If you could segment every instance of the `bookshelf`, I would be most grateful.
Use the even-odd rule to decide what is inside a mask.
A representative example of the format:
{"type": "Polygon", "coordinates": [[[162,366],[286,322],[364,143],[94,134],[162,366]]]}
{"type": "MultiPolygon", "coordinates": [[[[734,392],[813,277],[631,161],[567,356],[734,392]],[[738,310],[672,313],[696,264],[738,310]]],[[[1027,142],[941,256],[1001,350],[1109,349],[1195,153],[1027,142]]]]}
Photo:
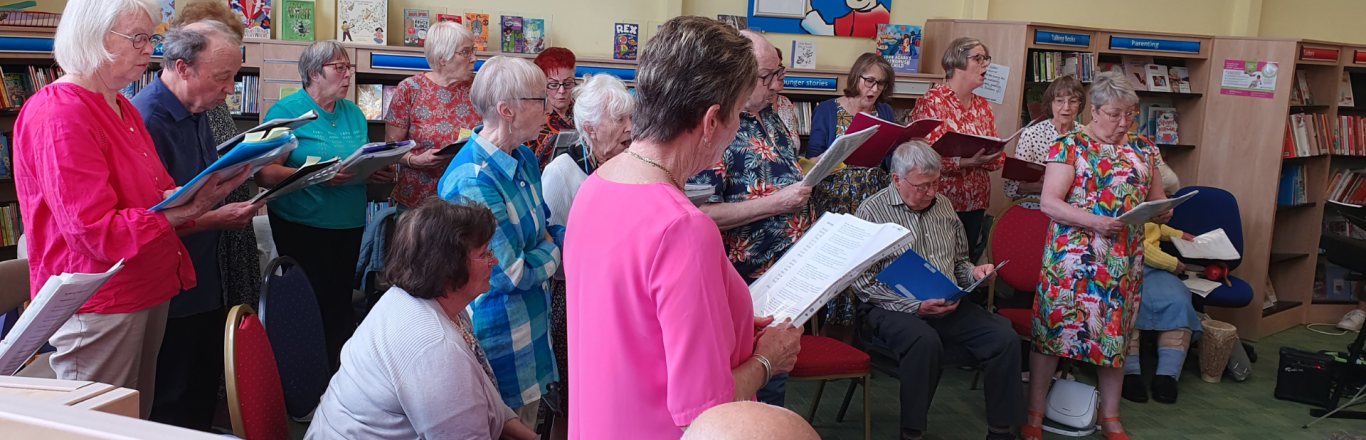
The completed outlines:
{"type": "MultiPolygon", "coordinates": [[[[9,26],[0,26],[0,36],[7,37],[0,44],[0,58],[6,73],[14,73],[9,69],[17,67],[23,68],[25,75],[28,66],[43,67],[55,67],[55,62],[51,54],[52,36],[56,29],[9,26]]],[[[18,109],[7,109],[0,112],[0,133],[4,133],[7,140],[3,148],[11,148],[13,125],[19,114],[18,109]]],[[[0,179],[0,205],[9,205],[13,204],[17,207],[18,199],[14,179],[0,179]]],[[[0,261],[17,258],[17,246],[13,245],[0,246],[0,261]]]]}

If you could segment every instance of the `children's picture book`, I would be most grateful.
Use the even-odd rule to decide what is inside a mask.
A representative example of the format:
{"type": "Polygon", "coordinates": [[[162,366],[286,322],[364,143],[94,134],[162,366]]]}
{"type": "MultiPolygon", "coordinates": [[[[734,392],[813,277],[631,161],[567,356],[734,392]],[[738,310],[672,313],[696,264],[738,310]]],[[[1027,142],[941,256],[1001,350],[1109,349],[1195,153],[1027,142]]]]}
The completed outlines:
{"type": "Polygon", "coordinates": [[[1124,72],[1126,76],[1135,90],[1149,90],[1146,70],[1146,66],[1153,63],[1153,58],[1149,56],[1122,55],[1122,61],[1124,68],[1124,72]]]}
{"type": "Polygon", "coordinates": [[[790,55],[791,63],[791,67],[795,69],[815,69],[816,41],[810,41],[794,40],[792,46],[790,55]]]}
{"type": "Polygon", "coordinates": [[[717,20],[733,27],[738,30],[748,30],[747,21],[747,16],[739,15],[726,15],[722,14],[717,16],[717,20]]]}
{"type": "Polygon", "coordinates": [[[1125,73],[1124,67],[1122,63],[1105,62],[1101,62],[1100,65],[1099,73],[1108,72],[1115,72],[1124,75],[1125,73]]]}
{"type": "Polygon", "coordinates": [[[243,105],[244,83],[239,81],[234,83],[234,93],[231,95],[226,97],[226,104],[231,114],[238,115],[243,114],[243,105]]]}
{"type": "Polygon", "coordinates": [[[315,37],[315,2],[311,0],[284,0],[282,4],[282,20],[283,24],[280,28],[281,39],[289,41],[313,41],[315,37]]]}
{"type": "Polygon", "coordinates": [[[639,25],[630,23],[616,23],[614,27],[615,34],[613,45],[613,58],[621,60],[637,60],[637,51],[639,31],[639,25]]]}
{"type": "Polygon", "coordinates": [[[13,168],[9,144],[8,138],[4,134],[0,134],[0,180],[8,180],[13,179],[13,168]]]}
{"type": "Polygon", "coordinates": [[[1339,88],[1339,106],[1354,107],[1354,96],[1352,88],[1351,76],[1349,71],[1345,70],[1342,73],[1342,79],[1339,88]]]}
{"type": "Polygon", "coordinates": [[[543,51],[546,45],[545,41],[546,31],[545,20],[537,18],[523,18],[523,38],[525,45],[525,53],[539,53],[543,51]]]}
{"type": "Polygon", "coordinates": [[[474,37],[474,46],[477,51],[486,51],[489,32],[489,14],[481,13],[467,12],[465,15],[465,26],[470,30],[474,37]]]}
{"type": "Polygon", "coordinates": [[[271,20],[271,0],[229,0],[229,5],[232,10],[242,21],[246,28],[244,34],[245,38],[270,38],[271,20]]]}
{"type": "Polygon", "coordinates": [[[387,30],[387,12],[388,0],[337,0],[336,33],[338,41],[374,45],[385,45],[387,30]]]}
{"type": "Polygon", "coordinates": [[[918,68],[920,45],[922,34],[921,27],[912,25],[877,24],[876,46],[878,53],[891,64],[896,73],[916,73],[918,68]]]}
{"type": "Polygon", "coordinates": [[[170,28],[175,16],[175,0],[158,0],[160,21],[155,27],[153,32],[154,34],[163,35],[170,28]]]}
{"type": "Polygon", "coordinates": [[[1175,144],[1179,143],[1177,118],[1177,114],[1175,108],[1165,107],[1159,107],[1155,108],[1149,108],[1149,121],[1153,128],[1153,142],[1157,144],[1175,144]]]}
{"type": "Polygon", "coordinates": [[[378,120],[382,119],[383,95],[382,91],[384,87],[380,84],[358,84],[356,97],[358,106],[362,111],[367,120],[378,120]]]}
{"type": "Polygon", "coordinates": [[[7,73],[3,74],[3,80],[5,100],[8,107],[17,109],[22,106],[33,93],[31,88],[30,79],[26,73],[18,72],[20,73],[7,73]]]}
{"type": "Polygon", "coordinates": [[[1168,82],[1168,69],[1164,66],[1156,64],[1147,64],[1145,67],[1146,77],[1148,86],[1147,90],[1157,92],[1171,92],[1172,90],[1168,82]]]}
{"type": "Polygon", "coordinates": [[[430,23],[430,12],[425,9],[408,8],[404,10],[404,46],[419,47],[424,45],[430,23]]]}
{"type": "Polygon", "coordinates": [[[436,14],[436,21],[439,22],[448,21],[453,22],[459,24],[463,24],[463,16],[456,14],[457,15],[447,14],[436,14]]]}
{"type": "Polygon", "coordinates": [[[1187,67],[1177,66],[1173,66],[1169,68],[1169,75],[1170,81],[1173,91],[1181,93],[1192,93],[1189,74],[1187,67]]]}
{"type": "Polygon", "coordinates": [[[501,18],[501,51],[505,53],[519,53],[524,52],[524,46],[522,22],[522,17],[503,15],[501,18]]]}

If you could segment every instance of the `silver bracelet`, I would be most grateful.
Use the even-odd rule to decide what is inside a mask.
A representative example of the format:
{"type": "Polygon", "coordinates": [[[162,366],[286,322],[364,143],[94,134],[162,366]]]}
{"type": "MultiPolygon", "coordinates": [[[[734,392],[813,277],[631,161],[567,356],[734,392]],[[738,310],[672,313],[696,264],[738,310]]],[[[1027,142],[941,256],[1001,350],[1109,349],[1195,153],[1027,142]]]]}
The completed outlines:
{"type": "Polygon", "coordinates": [[[766,385],[772,378],[772,367],[771,363],[767,358],[762,355],[756,353],[752,356],[757,359],[765,368],[766,378],[764,382],[766,385]]]}

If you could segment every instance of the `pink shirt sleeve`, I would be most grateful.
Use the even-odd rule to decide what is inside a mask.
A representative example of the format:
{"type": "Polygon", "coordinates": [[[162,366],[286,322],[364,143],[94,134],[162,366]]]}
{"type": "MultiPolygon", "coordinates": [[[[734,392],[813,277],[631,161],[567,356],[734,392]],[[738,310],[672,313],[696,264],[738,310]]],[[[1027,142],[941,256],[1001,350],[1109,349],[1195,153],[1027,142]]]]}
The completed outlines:
{"type": "Polygon", "coordinates": [[[745,286],[726,259],[719,231],[713,220],[699,212],[692,212],[682,217],[667,229],[664,235],[650,275],[650,289],[654,297],[664,346],[667,375],[667,406],[676,426],[687,426],[702,412],[711,407],[734,400],[733,355],[738,342],[753,340],[735,333],[736,324],[730,295],[736,281],[745,286]]]}

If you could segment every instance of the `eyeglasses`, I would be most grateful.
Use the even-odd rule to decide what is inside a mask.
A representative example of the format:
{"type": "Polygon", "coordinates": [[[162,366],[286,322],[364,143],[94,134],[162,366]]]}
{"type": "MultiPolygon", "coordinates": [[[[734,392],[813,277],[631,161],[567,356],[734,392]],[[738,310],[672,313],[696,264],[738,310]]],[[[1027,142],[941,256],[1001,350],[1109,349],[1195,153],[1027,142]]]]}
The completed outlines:
{"type": "Polygon", "coordinates": [[[889,86],[888,81],[882,80],[883,81],[877,80],[867,76],[859,76],[860,79],[874,87],[885,89],[889,86]]]}
{"type": "Polygon", "coordinates": [[[939,180],[936,180],[931,182],[923,184],[911,184],[910,186],[916,191],[920,193],[927,193],[938,188],[939,184],[939,180]]]}
{"type": "Polygon", "coordinates": [[[576,82],[572,79],[565,82],[547,82],[547,89],[552,91],[563,88],[566,92],[572,89],[576,86],[576,82]]]}
{"type": "Polygon", "coordinates": [[[524,100],[540,101],[544,111],[547,107],[547,98],[541,97],[539,98],[519,98],[517,99],[524,100]]]}
{"type": "Polygon", "coordinates": [[[1137,113],[1131,110],[1123,113],[1107,111],[1102,108],[1100,112],[1102,114],[1111,121],[1117,122],[1122,121],[1132,120],[1137,113]]]}
{"type": "Polygon", "coordinates": [[[1053,104],[1058,105],[1080,105],[1081,102],[1080,99],[1072,98],[1057,98],[1052,101],[1053,104]]]}
{"type": "Polygon", "coordinates": [[[767,75],[761,75],[757,77],[761,80],[763,86],[767,87],[771,85],[774,79],[778,79],[780,80],[785,77],[785,66],[780,66],[777,70],[771,72],[767,75]]]}
{"type": "Polygon", "coordinates": [[[454,54],[464,57],[468,57],[476,53],[476,49],[473,47],[467,47],[467,48],[455,51],[454,54]]]}
{"type": "Polygon", "coordinates": [[[322,65],[325,67],[330,67],[338,73],[343,73],[351,71],[355,69],[355,65],[344,62],[335,62],[333,63],[326,63],[322,65]]]}
{"type": "Polygon", "coordinates": [[[491,266],[496,265],[497,261],[491,250],[487,248],[483,248],[481,253],[478,256],[474,257],[475,260],[483,262],[491,266]]]}
{"type": "Polygon", "coordinates": [[[972,55],[967,57],[967,59],[971,60],[978,63],[985,64],[989,64],[993,58],[991,56],[983,54],[978,54],[976,55],[972,55]]]}
{"type": "Polygon", "coordinates": [[[159,34],[155,34],[139,33],[131,36],[110,30],[109,32],[128,39],[132,42],[134,48],[139,50],[145,48],[149,42],[155,44],[159,44],[163,41],[163,36],[159,34]]]}

